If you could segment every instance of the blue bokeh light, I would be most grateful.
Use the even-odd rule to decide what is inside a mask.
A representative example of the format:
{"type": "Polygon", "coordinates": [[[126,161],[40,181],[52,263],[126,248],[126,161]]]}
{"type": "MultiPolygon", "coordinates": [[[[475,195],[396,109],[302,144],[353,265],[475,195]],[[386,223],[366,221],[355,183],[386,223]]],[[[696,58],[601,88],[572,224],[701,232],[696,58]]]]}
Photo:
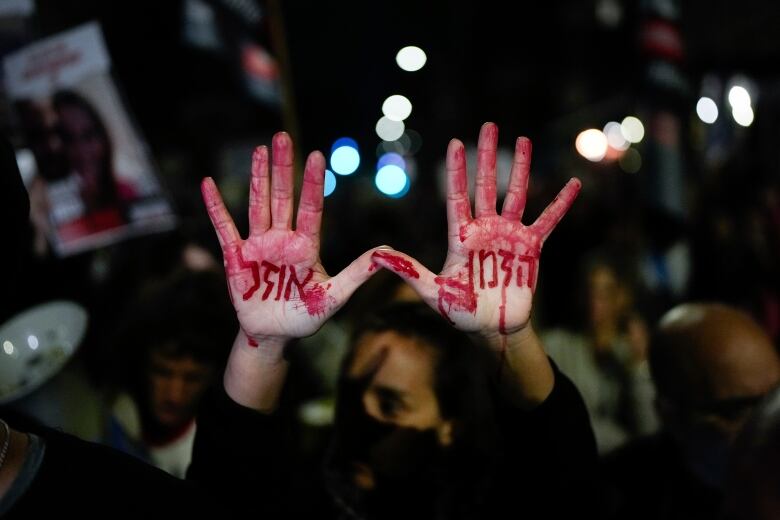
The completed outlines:
{"type": "Polygon", "coordinates": [[[332,171],[341,175],[348,175],[354,173],[358,168],[360,164],[360,156],[357,144],[352,138],[344,137],[335,141],[332,147],[330,162],[332,171]]]}
{"type": "Polygon", "coordinates": [[[396,198],[404,196],[409,191],[409,178],[405,171],[400,167],[394,164],[386,164],[378,169],[375,178],[375,184],[378,190],[387,196],[396,198]]]}
{"type": "Polygon", "coordinates": [[[332,171],[325,169],[324,188],[324,196],[327,197],[335,191],[337,183],[336,177],[332,171]]]}
{"type": "Polygon", "coordinates": [[[380,169],[385,166],[390,165],[395,165],[405,171],[406,163],[404,159],[400,154],[392,152],[388,152],[381,155],[377,163],[377,169],[380,169]]]}

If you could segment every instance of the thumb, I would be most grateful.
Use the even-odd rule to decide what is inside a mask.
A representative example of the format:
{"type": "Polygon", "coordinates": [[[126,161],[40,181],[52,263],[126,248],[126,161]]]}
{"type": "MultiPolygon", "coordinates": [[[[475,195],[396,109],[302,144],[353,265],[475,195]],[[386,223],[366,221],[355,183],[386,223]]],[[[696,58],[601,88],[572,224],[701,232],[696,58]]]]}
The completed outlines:
{"type": "Polygon", "coordinates": [[[435,281],[435,275],[414,258],[404,253],[388,248],[377,248],[372,254],[371,258],[373,262],[395,273],[405,280],[420,296],[425,301],[430,301],[436,299],[437,287],[435,281]]]}

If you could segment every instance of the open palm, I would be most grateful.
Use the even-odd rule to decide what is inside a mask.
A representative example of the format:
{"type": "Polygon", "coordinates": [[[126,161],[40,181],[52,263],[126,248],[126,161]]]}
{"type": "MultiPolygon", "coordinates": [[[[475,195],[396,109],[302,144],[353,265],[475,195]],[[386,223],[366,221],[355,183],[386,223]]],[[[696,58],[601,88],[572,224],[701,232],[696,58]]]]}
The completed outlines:
{"type": "Polygon", "coordinates": [[[454,138],[450,143],[447,152],[447,191],[448,253],[444,266],[437,276],[404,253],[379,251],[373,254],[374,261],[402,275],[427,303],[436,309],[455,326],[464,331],[508,334],[523,328],[529,322],[542,245],[576,198],[581,185],[578,179],[571,179],[533,225],[525,226],[521,221],[525,206],[530,168],[531,144],[527,138],[518,138],[508,189],[500,216],[496,211],[496,174],[497,126],[486,122],[479,135],[475,200],[475,213],[473,218],[468,193],[466,161],[463,144],[454,138]]]}
{"type": "Polygon", "coordinates": [[[306,163],[295,231],[292,227],[293,205],[293,147],[289,136],[284,132],[274,135],[271,173],[269,177],[269,155],[266,146],[258,147],[253,154],[249,210],[250,234],[245,240],[241,238],[212,179],[207,177],[202,184],[202,194],[222,248],[230,293],[241,327],[253,343],[265,337],[303,337],[315,333],[329,316],[341,307],[358,286],[368,279],[374,271],[370,251],[361,256],[335,277],[329,277],[319,260],[320,232],[324,199],[324,182],[325,160],[320,152],[311,152],[306,163]]]}

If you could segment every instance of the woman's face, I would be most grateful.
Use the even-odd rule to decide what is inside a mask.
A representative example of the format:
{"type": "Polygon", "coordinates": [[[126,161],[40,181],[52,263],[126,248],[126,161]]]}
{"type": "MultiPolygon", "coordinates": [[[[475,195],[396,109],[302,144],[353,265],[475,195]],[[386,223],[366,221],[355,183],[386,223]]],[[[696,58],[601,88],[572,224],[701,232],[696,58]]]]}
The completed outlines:
{"type": "Polygon", "coordinates": [[[376,471],[405,474],[420,454],[411,457],[408,453],[418,453],[421,439],[430,439],[429,452],[439,447],[448,447],[452,442],[452,420],[443,419],[434,390],[435,358],[433,348],[417,339],[404,336],[392,331],[364,334],[357,343],[352,360],[346,368],[348,380],[365,380],[365,384],[360,386],[359,402],[365,414],[396,434],[384,437],[383,442],[376,438],[368,460],[354,463],[354,483],[364,489],[373,489],[376,482],[376,471]]]}
{"type": "Polygon", "coordinates": [[[426,429],[439,427],[443,422],[433,387],[434,379],[433,369],[434,359],[432,348],[416,339],[406,337],[392,331],[365,334],[358,343],[347,375],[351,378],[358,378],[374,370],[373,376],[363,394],[362,401],[366,413],[378,421],[404,427],[426,429]]]}
{"type": "Polygon", "coordinates": [[[76,105],[65,105],[59,109],[59,118],[62,129],[66,149],[71,166],[83,179],[88,186],[92,184],[96,187],[101,175],[101,171],[106,152],[106,144],[96,123],[86,111],[76,105]]]}

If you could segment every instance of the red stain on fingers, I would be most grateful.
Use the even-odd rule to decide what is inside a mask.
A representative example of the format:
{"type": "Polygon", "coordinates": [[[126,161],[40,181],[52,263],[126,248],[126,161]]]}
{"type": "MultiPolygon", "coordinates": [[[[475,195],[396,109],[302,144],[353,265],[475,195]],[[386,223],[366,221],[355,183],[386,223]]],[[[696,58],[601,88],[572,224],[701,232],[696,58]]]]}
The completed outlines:
{"type": "Polygon", "coordinates": [[[393,271],[411,278],[420,278],[419,274],[411,262],[401,257],[387,253],[381,252],[374,252],[371,256],[385,260],[385,262],[389,264],[393,271]]]}

